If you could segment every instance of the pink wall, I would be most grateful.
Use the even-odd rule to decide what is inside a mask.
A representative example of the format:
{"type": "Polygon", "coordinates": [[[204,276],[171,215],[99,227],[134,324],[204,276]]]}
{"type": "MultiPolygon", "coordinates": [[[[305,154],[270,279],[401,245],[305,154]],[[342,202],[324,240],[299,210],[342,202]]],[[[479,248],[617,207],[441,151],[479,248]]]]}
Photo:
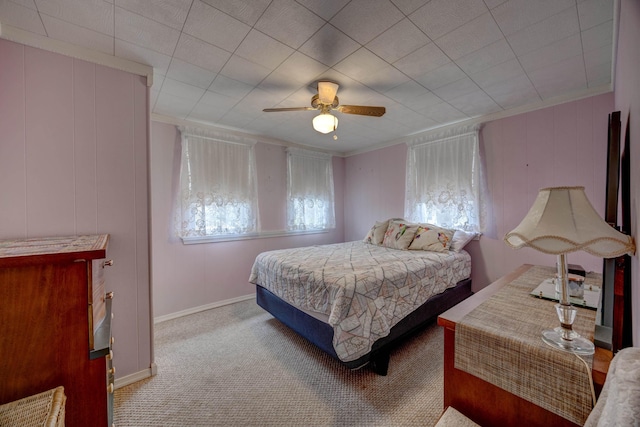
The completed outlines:
{"type": "Polygon", "coordinates": [[[0,39],[0,238],[22,238],[58,235],[110,233],[108,256],[114,260],[114,267],[107,272],[107,289],[115,293],[113,331],[116,342],[114,352],[118,378],[149,368],[152,363],[148,234],[147,175],[148,98],[145,78],[0,39]]]}
{"type": "MultiPolygon", "coordinates": [[[[337,228],[331,232],[318,234],[187,245],[174,236],[172,228],[173,202],[177,186],[180,156],[180,136],[175,126],[152,121],[151,166],[151,208],[153,216],[152,239],[153,267],[153,298],[154,316],[160,317],[211,305],[256,293],[255,287],[247,282],[254,259],[260,252],[277,249],[339,242],[343,241],[344,231],[344,159],[333,157],[337,228]]],[[[258,178],[259,208],[262,231],[279,231],[285,229],[286,189],[286,154],[282,146],[258,142],[255,149],[258,178]]]]}
{"type": "MultiPolygon", "coordinates": [[[[517,226],[528,211],[540,188],[559,185],[582,185],[595,208],[602,214],[604,207],[608,115],[613,109],[613,94],[610,93],[486,123],[481,132],[481,142],[488,183],[491,212],[487,231],[480,240],[471,242],[467,248],[473,256],[473,287],[478,290],[524,263],[554,265],[556,259],[526,248],[516,251],[507,247],[502,239],[506,233],[517,226]]],[[[362,239],[370,226],[377,220],[403,215],[404,204],[406,147],[404,144],[349,157],[346,161],[345,219],[346,223],[345,240],[362,239]]],[[[569,263],[579,264],[588,269],[601,271],[603,261],[582,252],[568,256],[569,263]]]]}
{"type": "MultiPolygon", "coordinates": [[[[631,198],[631,231],[638,245],[638,212],[640,212],[640,84],[640,3],[636,0],[621,0],[615,83],[615,109],[621,111],[623,142],[626,126],[628,120],[630,125],[631,198]]],[[[638,257],[638,250],[632,260],[632,289],[633,341],[635,346],[640,345],[640,265],[638,257]]]]}

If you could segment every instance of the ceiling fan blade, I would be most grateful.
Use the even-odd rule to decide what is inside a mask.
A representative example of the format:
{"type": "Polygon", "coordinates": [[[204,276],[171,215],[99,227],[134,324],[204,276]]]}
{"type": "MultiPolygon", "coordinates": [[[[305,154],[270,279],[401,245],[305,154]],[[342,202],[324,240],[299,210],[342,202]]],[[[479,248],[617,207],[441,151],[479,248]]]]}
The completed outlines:
{"type": "Polygon", "coordinates": [[[380,117],[384,115],[386,111],[385,107],[371,106],[344,105],[343,105],[341,105],[334,109],[343,113],[380,117]]]}
{"type": "Polygon", "coordinates": [[[310,111],[317,110],[316,108],[308,107],[292,107],[288,108],[271,108],[263,109],[263,112],[278,112],[297,111],[310,111]]]}
{"type": "Polygon", "coordinates": [[[331,105],[334,101],[339,85],[335,83],[327,81],[318,81],[318,93],[321,103],[331,105]]]}

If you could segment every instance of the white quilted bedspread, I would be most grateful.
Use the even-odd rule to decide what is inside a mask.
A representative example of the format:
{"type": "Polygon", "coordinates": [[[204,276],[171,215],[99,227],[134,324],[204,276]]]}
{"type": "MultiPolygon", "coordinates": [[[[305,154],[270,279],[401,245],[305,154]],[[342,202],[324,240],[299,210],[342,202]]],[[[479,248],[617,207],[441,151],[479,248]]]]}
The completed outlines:
{"type": "Polygon", "coordinates": [[[327,315],[329,324],[334,328],[333,345],[339,358],[346,362],[355,360],[369,352],[373,343],[378,339],[386,336],[394,325],[434,295],[441,293],[471,275],[471,260],[468,253],[397,250],[356,241],[344,243],[271,251],[259,254],[254,262],[249,281],[254,284],[258,284],[294,306],[327,315]]]}

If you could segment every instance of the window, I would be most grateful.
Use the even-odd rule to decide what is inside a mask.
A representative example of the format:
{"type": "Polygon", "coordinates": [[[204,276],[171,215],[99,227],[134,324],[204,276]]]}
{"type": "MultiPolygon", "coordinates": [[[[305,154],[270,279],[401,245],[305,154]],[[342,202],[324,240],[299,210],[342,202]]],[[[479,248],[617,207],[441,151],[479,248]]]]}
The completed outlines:
{"type": "Polygon", "coordinates": [[[287,191],[287,231],[322,230],[335,227],[334,192],[332,160],[330,154],[295,148],[287,148],[288,168],[287,191]]]}
{"type": "Polygon", "coordinates": [[[221,134],[199,129],[181,127],[182,147],[180,178],[180,185],[176,209],[176,233],[185,240],[191,238],[218,237],[232,235],[250,235],[258,232],[258,213],[255,160],[253,142],[231,135],[221,134]]]}
{"type": "Polygon", "coordinates": [[[453,130],[420,138],[412,143],[408,150],[405,213],[407,219],[418,222],[426,222],[444,227],[482,233],[484,225],[484,207],[482,194],[485,188],[479,154],[478,127],[453,130]]]}

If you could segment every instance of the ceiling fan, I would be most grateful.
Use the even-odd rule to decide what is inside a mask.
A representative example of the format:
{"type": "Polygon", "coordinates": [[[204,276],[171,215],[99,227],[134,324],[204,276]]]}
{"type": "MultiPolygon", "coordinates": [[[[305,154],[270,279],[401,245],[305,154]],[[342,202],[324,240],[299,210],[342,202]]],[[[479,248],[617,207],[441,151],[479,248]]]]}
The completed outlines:
{"type": "Polygon", "coordinates": [[[330,111],[337,111],[343,113],[379,117],[385,114],[385,107],[371,106],[345,105],[340,105],[338,97],[336,95],[339,85],[333,82],[327,81],[318,81],[318,94],[314,95],[311,100],[311,107],[271,108],[263,109],[264,112],[312,111],[318,109],[321,113],[313,119],[313,126],[315,130],[321,133],[327,133],[337,130],[338,120],[330,111]]]}

